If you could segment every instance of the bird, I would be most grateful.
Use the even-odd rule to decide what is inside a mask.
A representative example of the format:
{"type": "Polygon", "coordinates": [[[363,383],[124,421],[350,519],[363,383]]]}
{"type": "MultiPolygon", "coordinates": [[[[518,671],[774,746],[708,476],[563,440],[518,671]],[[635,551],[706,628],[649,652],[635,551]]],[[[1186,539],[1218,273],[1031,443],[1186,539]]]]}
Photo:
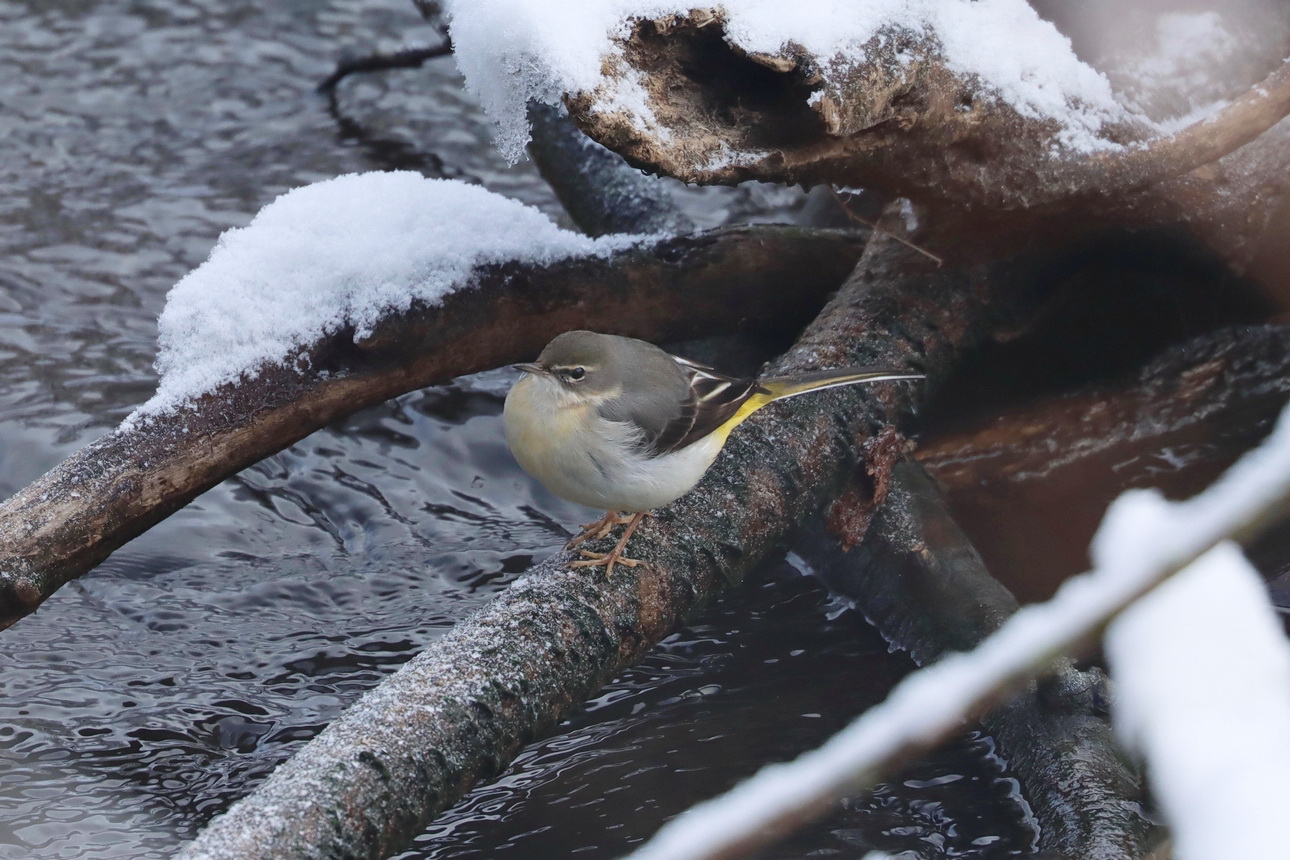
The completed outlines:
{"type": "Polygon", "coordinates": [[[604,567],[607,578],[616,564],[632,568],[643,562],[623,555],[627,544],[647,513],[687,494],[709,469],[734,429],[755,412],[772,402],[823,389],[866,382],[922,379],[922,374],[883,367],[852,367],[762,378],[727,376],[710,367],[671,354],[650,343],[629,337],[579,330],[556,335],[533,362],[513,365],[523,373],[506,396],[503,412],[504,434],[518,464],[559,498],[607,511],[602,519],[582,526],[582,532],[566,543],[566,550],[590,539],[604,539],[618,524],[627,526],[613,550],[605,554],[583,550],[571,567],[604,567]]]}

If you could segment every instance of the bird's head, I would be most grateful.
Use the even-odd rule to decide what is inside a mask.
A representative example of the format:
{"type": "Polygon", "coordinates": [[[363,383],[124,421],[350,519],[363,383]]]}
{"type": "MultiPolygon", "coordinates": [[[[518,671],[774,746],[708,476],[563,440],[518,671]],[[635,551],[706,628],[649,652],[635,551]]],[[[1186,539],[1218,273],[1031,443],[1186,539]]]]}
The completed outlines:
{"type": "Polygon", "coordinates": [[[580,401],[598,400],[621,389],[621,374],[613,347],[613,336],[587,331],[570,331],[556,337],[546,347],[535,362],[515,365],[516,368],[532,375],[569,399],[580,401]]]}

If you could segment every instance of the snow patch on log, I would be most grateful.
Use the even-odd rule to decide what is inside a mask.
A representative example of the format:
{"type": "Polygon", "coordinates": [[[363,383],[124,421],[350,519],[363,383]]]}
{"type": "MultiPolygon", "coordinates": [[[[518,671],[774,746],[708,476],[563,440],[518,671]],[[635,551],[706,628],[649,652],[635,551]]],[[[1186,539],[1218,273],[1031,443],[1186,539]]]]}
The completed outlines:
{"type": "Polygon", "coordinates": [[[224,383],[255,378],[267,364],[284,362],[318,339],[350,330],[358,341],[384,316],[408,311],[415,305],[436,306],[450,293],[471,285],[478,267],[512,261],[544,265],[577,256],[603,256],[643,240],[640,236],[587,237],[558,227],[537,209],[474,186],[403,171],[346,175],[288,191],[263,208],[247,227],[225,231],[206,261],[172,287],[159,320],[158,388],[155,395],[121,423],[128,430],[147,418],[182,408],[224,383]]]}
{"type": "MultiPolygon", "coordinates": [[[[446,4],[457,61],[469,87],[498,127],[498,147],[513,161],[520,159],[529,134],[525,110],[530,99],[555,104],[567,95],[592,98],[592,112],[626,114],[640,131],[665,140],[668,133],[656,116],[649,94],[625,53],[626,44],[639,24],[686,18],[691,22],[721,21],[727,45],[774,70],[787,71],[806,62],[818,87],[806,100],[814,109],[823,110],[820,93],[846,91],[857,71],[899,41],[910,39],[930,45],[950,71],[979,83],[982,94],[1002,100],[1022,116],[1056,122],[1062,145],[1080,152],[1112,147],[1100,134],[1103,126],[1126,118],[1105,77],[1076,57],[1068,39],[1022,0],[874,0],[844,5],[830,0],[800,0],[788,8],[776,0],[728,0],[707,10],[690,0],[450,0],[446,4]]],[[[898,58],[913,68],[923,60],[898,48],[898,58]]],[[[766,153],[747,153],[752,160],[766,153]]]]}
{"type": "Polygon", "coordinates": [[[1112,709],[1118,736],[1148,761],[1150,782],[1174,837],[1174,856],[1180,860],[1220,857],[1273,857],[1284,853],[1284,827],[1280,817],[1290,800],[1285,778],[1290,769],[1290,648],[1261,579],[1235,544],[1222,544],[1131,607],[1107,630],[1106,649],[1119,692],[1112,709]]]}

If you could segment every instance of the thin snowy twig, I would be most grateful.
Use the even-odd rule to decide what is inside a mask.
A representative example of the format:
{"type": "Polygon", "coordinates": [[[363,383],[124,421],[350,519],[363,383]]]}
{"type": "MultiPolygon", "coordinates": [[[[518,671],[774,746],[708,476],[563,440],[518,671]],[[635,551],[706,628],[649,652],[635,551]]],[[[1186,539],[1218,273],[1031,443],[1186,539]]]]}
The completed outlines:
{"type": "Polygon", "coordinates": [[[1088,165],[1094,169],[1089,180],[1108,190],[1121,190],[1127,185],[1142,185],[1185,173],[1218,160],[1256,139],[1290,113],[1290,60],[1287,60],[1265,79],[1216,114],[1193,124],[1172,135],[1135,147],[1097,154],[1089,158],[1088,165]]]}
{"type": "Polygon", "coordinates": [[[1114,502],[1092,546],[1094,571],[1067,583],[1049,603],[1023,609],[975,652],[950,657],[905,679],[888,698],[822,746],[789,764],[771,765],[727,794],[702,805],[665,826],[650,842],[631,855],[632,860],[726,860],[741,856],[828,812],[837,799],[865,789],[912,757],[926,751],[960,728],[963,720],[979,716],[1021,684],[1042,674],[1054,656],[1078,650],[1095,639],[1107,624],[1134,601],[1226,539],[1248,537],[1277,512],[1290,496],[1290,411],[1286,409],[1267,442],[1243,458],[1203,494],[1173,505],[1155,491],[1130,491],[1114,502]]]}

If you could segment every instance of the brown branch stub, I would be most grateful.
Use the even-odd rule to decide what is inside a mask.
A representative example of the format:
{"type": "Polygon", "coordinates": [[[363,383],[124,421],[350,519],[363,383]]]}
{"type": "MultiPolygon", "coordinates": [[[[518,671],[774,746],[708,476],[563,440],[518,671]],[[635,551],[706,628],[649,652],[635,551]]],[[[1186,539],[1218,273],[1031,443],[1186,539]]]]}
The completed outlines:
{"type": "Polygon", "coordinates": [[[843,280],[861,254],[862,240],[853,234],[782,227],[754,227],[715,231],[632,248],[606,258],[574,259],[545,268],[507,264],[480,271],[477,286],[450,294],[439,306],[388,318],[358,344],[347,331],[313,344],[304,370],[295,361],[264,369],[255,380],[226,386],[201,398],[190,410],[164,415],[96,441],[0,505],[0,629],[27,615],[62,585],[94,567],[115,550],[220,481],[342,416],[424,386],[535,356],[550,338],[569,329],[587,327],[665,341],[732,330],[796,330],[843,280]]]}
{"type": "Polygon", "coordinates": [[[829,508],[826,517],[828,533],[848,552],[864,540],[874,513],[885,503],[891,484],[892,470],[913,448],[913,443],[891,424],[881,428],[863,444],[863,469],[866,479],[856,475],[843,493],[829,508]]]}

